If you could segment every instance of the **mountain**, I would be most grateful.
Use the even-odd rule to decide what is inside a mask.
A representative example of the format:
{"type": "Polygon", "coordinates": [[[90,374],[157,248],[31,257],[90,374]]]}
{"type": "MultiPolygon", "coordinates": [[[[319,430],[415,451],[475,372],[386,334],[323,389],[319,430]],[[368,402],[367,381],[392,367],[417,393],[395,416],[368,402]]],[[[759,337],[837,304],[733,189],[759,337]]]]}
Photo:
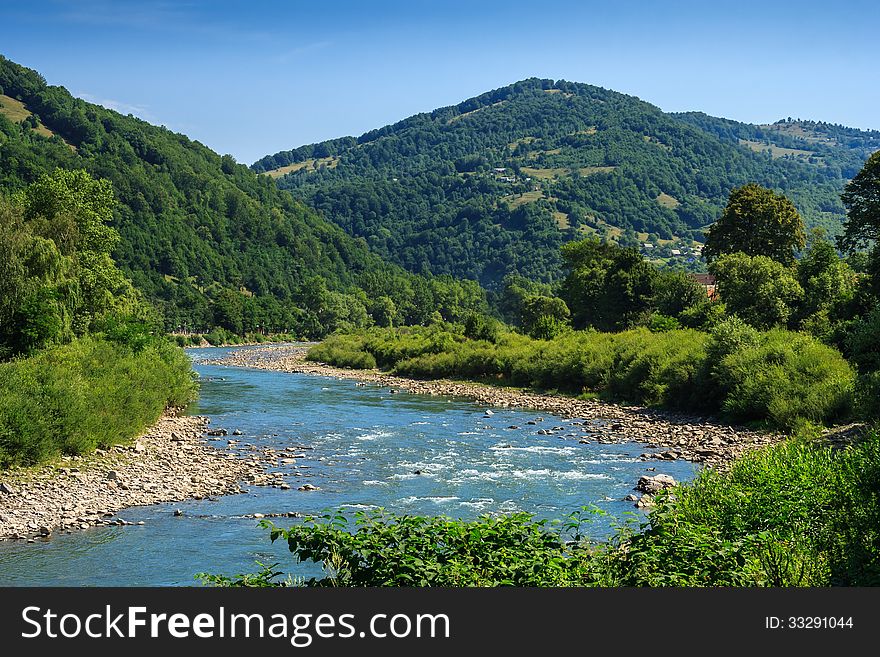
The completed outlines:
{"type": "Polygon", "coordinates": [[[538,280],[554,280],[560,273],[559,245],[591,233],[626,244],[651,243],[642,250],[675,266],[699,268],[698,246],[708,225],[719,215],[732,188],[753,181],[785,193],[794,201],[809,226],[820,226],[837,233],[845,213],[838,194],[871,152],[880,148],[880,134],[821,123],[788,120],[768,126],[755,126],[695,113],[669,114],[637,98],[590,85],[531,78],[451,106],[415,116],[357,137],[344,137],[270,155],[251,165],[353,235],[364,238],[375,251],[412,271],[442,273],[474,279],[491,288],[507,273],[516,272],[538,280]]]}
{"type": "Polygon", "coordinates": [[[425,321],[436,308],[449,319],[466,306],[479,306],[482,293],[475,285],[415,276],[373,254],[363,240],[353,238],[275,185],[271,180],[185,136],[75,98],[62,87],[48,85],[39,74],[0,56],[0,192],[13,193],[55,168],[84,169],[95,177],[110,179],[118,202],[113,222],[121,237],[113,258],[134,283],[164,314],[167,326],[209,327],[217,323],[233,330],[288,329],[316,337],[341,325],[364,325],[368,313],[394,323],[425,321]]]}

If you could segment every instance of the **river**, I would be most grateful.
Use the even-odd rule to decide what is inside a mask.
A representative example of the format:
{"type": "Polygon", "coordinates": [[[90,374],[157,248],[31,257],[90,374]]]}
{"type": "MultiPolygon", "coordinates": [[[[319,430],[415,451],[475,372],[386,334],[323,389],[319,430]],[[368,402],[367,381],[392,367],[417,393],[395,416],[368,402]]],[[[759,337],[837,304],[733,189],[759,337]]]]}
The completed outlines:
{"type": "MultiPolygon", "coordinates": [[[[119,518],[145,525],[98,527],[33,543],[0,542],[0,585],[41,586],[124,586],[193,585],[196,572],[233,574],[257,570],[254,562],[279,563],[287,573],[316,574],[315,565],[294,564],[285,544],[271,545],[266,532],[250,514],[287,513],[316,514],[340,508],[350,511],[383,507],[393,512],[471,518],[483,513],[527,511],[544,518],[561,518],[589,503],[622,520],[636,509],[625,498],[648,465],[637,457],[646,450],[642,444],[581,444],[584,425],[602,420],[593,418],[564,418],[528,410],[492,409],[491,414],[468,400],[398,393],[380,387],[326,377],[211,365],[202,362],[229,350],[208,348],[190,351],[202,381],[200,397],[190,412],[210,416],[212,426],[241,431],[240,449],[303,447],[297,465],[277,468],[290,473],[291,489],[250,486],[247,493],[213,499],[132,508],[118,513],[119,518]],[[320,488],[306,493],[296,488],[306,482],[320,488]],[[550,435],[538,435],[540,428],[553,431],[550,435]]],[[[683,482],[693,478],[699,467],[686,461],[662,462],[662,471],[683,482]]],[[[598,538],[609,534],[610,518],[598,519],[590,531],[598,538]]],[[[228,437],[214,439],[217,446],[226,449],[228,437]]],[[[278,524],[297,521],[283,517],[278,524]]]]}

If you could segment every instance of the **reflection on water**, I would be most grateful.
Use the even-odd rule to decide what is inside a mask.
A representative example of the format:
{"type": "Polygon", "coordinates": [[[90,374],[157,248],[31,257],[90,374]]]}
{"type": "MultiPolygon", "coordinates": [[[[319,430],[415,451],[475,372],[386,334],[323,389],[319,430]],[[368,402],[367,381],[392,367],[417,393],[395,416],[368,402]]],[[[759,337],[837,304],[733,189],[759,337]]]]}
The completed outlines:
{"type": "MultiPolygon", "coordinates": [[[[279,562],[295,573],[309,572],[305,565],[294,566],[285,545],[271,545],[255,519],[241,516],[256,513],[317,513],[338,508],[354,511],[383,507],[396,512],[470,518],[486,512],[528,511],[547,518],[558,518],[591,503],[619,518],[633,510],[632,503],[622,501],[647,466],[637,458],[645,449],[639,444],[607,445],[578,443],[596,418],[563,418],[542,413],[544,420],[535,425],[525,424],[539,415],[531,411],[496,409],[491,417],[470,401],[397,393],[371,385],[357,386],[354,381],[204,365],[199,362],[226,349],[205,349],[192,351],[202,382],[200,401],[190,412],[211,416],[213,426],[242,430],[241,443],[257,449],[307,448],[295,467],[272,468],[290,473],[291,490],[253,487],[244,495],[128,509],[118,516],[145,525],[97,528],[34,543],[0,543],[0,585],[190,585],[196,572],[238,573],[254,570],[254,561],[279,562]],[[302,492],[295,489],[304,482],[320,487],[318,491],[302,492]],[[537,430],[555,428],[551,435],[537,435],[537,430]],[[172,513],[178,508],[185,512],[181,518],[172,513]]],[[[688,462],[663,463],[662,470],[680,480],[692,479],[697,468],[688,462]]],[[[597,537],[608,533],[608,521],[600,521],[592,530],[597,537]]],[[[226,437],[213,442],[225,450],[226,437]]]]}

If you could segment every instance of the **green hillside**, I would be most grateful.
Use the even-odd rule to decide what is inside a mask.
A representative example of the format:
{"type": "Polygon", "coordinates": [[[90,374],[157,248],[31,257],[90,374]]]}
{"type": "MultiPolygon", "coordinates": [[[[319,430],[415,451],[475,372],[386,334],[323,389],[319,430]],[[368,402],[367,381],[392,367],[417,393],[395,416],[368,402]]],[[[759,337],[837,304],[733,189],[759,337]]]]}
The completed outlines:
{"type": "Polygon", "coordinates": [[[705,229],[720,213],[731,189],[752,180],[786,194],[795,202],[809,226],[820,225],[836,233],[845,214],[838,195],[872,151],[880,148],[880,132],[866,132],[835,126],[788,121],[770,126],[752,126],[698,114],[668,114],[636,98],[593,86],[562,81],[529,79],[482,95],[454,106],[415,116],[356,138],[348,137],[302,147],[263,158],[253,165],[350,233],[364,238],[375,251],[412,271],[442,273],[474,279],[490,287],[511,271],[546,281],[558,277],[560,244],[591,233],[626,244],[652,243],[644,252],[677,267],[699,268],[698,250],[705,229]]]}
{"type": "Polygon", "coordinates": [[[239,333],[245,330],[288,330],[316,337],[339,326],[361,326],[373,319],[380,323],[419,323],[437,310],[449,317],[483,301],[476,285],[414,276],[372,254],[364,241],[353,238],[274,185],[272,181],[180,134],[72,97],[63,87],[49,86],[38,73],[0,57],[0,193],[11,194],[56,168],[86,170],[93,176],[110,180],[118,202],[112,222],[122,237],[113,255],[123,272],[164,314],[166,326],[205,329],[218,324],[239,333]]]}

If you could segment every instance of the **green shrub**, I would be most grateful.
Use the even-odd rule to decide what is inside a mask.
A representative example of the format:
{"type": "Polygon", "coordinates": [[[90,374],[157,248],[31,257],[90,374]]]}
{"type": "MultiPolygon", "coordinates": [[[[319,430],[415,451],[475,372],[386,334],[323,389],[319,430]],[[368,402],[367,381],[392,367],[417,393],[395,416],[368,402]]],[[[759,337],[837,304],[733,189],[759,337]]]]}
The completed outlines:
{"type": "Polygon", "coordinates": [[[337,337],[331,337],[324,342],[312,348],[309,352],[309,360],[333,364],[338,367],[358,369],[372,369],[376,367],[376,359],[368,352],[357,349],[344,339],[337,337]]]}
{"type": "Polygon", "coordinates": [[[664,315],[657,313],[653,313],[650,318],[648,325],[649,330],[655,333],[672,331],[680,328],[680,322],[674,317],[664,315]]]}
{"type": "Polygon", "coordinates": [[[778,329],[758,335],[754,342],[747,340],[713,365],[713,377],[723,394],[722,410],[738,419],[771,420],[776,426],[792,429],[801,421],[828,422],[844,418],[851,411],[855,374],[840,353],[809,336],[778,329]]]}
{"type": "Polygon", "coordinates": [[[37,355],[0,364],[0,465],[33,464],[64,454],[83,454],[97,447],[106,447],[129,440],[155,421],[167,406],[183,406],[193,398],[195,385],[189,360],[182,351],[164,339],[155,339],[136,352],[129,346],[93,338],[83,338],[69,344],[41,351],[37,355]]]}
{"type": "MultiPolygon", "coordinates": [[[[297,560],[323,563],[326,577],[305,582],[310,586],[441,586],[446,587],[479,586],[569,586],[584,583],[586,551],[578,544],[569,544],[563,532],[549,530],[544,520],[535,520],[530,514],[522,513],[499,516],[483,516],[471,521],[454,520],[445,517],[398,516],[377,511],[356,513],[354,520],[343,514],[306,519],[304,523],[285,530],[264,522],[271,530],[271,541],[284,540],[297,560]]],[[[579,516],[567,528],[580,526],[579,516]]]]}
{"type": "Polygon", "coordinates": [[[405,376],[422,379],[441,378],[469,379],[574,394],[597,394],[611,400],[710,413],[725,412],[731,419],[768,421],[784,429],[795,429],[802,421],[823,422],[844,417],[851,410],[855,375],[840,354],[807,335],[776,329],[763,334],[734,316],[719,322],[710,334],[691,329],[678,329],[656,332],[643,328],[617,333],[568,331],[550,340],[538,340],[515,333],[502,333],[492,341],[470,339],[446,325],[370,330],[352,334],[333,336],[310,350],[306,358],[344,367],[378,367],[405,376]]]}

